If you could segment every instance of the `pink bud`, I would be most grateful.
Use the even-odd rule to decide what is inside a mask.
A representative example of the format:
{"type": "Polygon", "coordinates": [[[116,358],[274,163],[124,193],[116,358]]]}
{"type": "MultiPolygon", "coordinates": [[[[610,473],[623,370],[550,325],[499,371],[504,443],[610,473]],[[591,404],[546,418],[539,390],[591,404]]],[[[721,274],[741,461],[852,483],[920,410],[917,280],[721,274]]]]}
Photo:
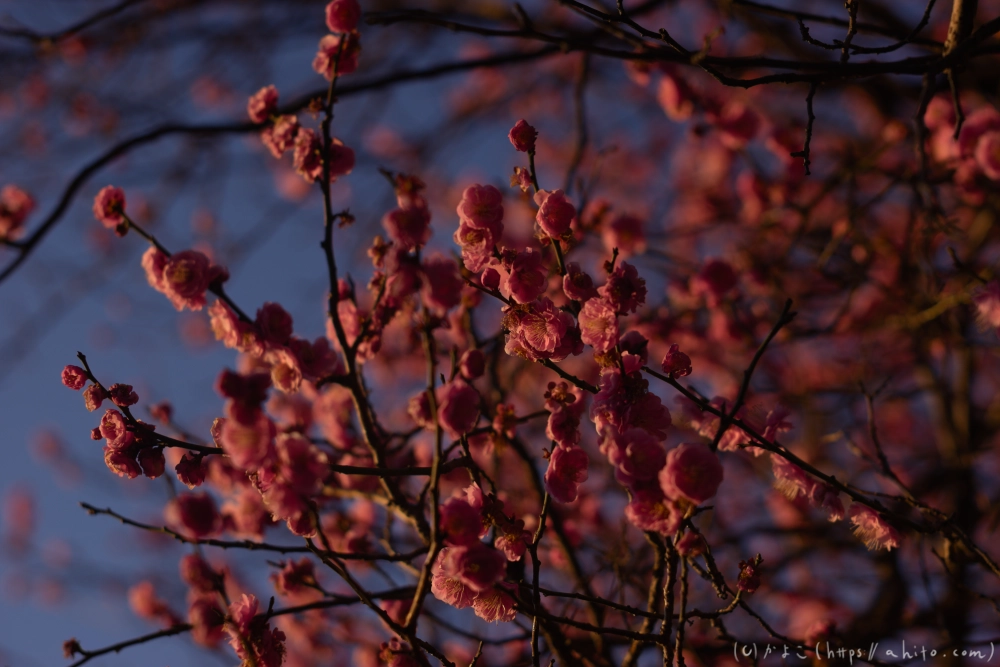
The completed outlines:
{"type": "Polygon", "coordinates": [[[695,503],[703,503],[715,495],[723,479],[723,469],[717,455],[704,445],[695,443],[685,443],[671,450],[667,456],[667,463],[659,475],[660,485],[667,496],[675,499],[684,498],[695,503]]]}
{"type": "Polygon", "coordinates": [[[336,33],[348,33],[355,30],[361,15],[361,9],[357,0],[334,0],[326,6],[326,24],[330,31],[336,33]]]}
{"type": "Polygon", "coordinates": [[[100,190],[94,199],[93,210],[96,219],[109,229],[113,229],[124,222],[124,214],[126,202],[123,190],[109,185],[100,190]]]}
{"type": "Polygon", "coordinates": [[[265,123],[277,110],[278,94],[277,90],[272,84],[261,89],[249,98],[247,108],[248,115],[251,121],[255,123],[265,123]]]}
{"type": "Polygon", "coordinates": [[[692,370],[690,357],[684,353],[679,351],[679,346],[672,343],[662,362],[662,368],[663,372],[668,374],[675,378],[683,377],[691,374],[692,370]]]}
{"type": "Polygon", "coordinates": [[[117,383],[108,388],[108,392],[111,399],[118,407],[127,407],[138,403],[138,396],[131,385],[117,383]]]}
{"type": "Polygon", "coordinates": [[[516,150],[520,152],[534,153],[535,149],[535,144],[538,133],[534,127],[530,125],[523,119],[520,119],[509,132],[509,139],[516,150]]]}
{"type": "Polygon", "coordinates": [[[485,370],[485,357],[482,351],[478,349],[470,349],[463,354],[459,363],[461,375],[470,381],[482,376],[485,370]]]}
{"type": "Polygon", "coordinates": [[[80,367],[73,365],[67,365],[63,370],[61,375],[62,383],[67,387],[74,390],[81,390],[85,384],[87,379],[85,371],[80,367]]]}

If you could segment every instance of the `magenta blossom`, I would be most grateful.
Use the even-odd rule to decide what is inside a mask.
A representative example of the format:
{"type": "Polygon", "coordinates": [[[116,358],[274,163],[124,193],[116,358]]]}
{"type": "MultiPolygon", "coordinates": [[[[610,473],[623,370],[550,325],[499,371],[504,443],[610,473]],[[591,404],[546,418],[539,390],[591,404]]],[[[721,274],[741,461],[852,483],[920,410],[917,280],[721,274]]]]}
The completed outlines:
{"type": "Polygon", "coordinates": [[[74,365],[67,365],[63,370],[61,376],[62,383],[69,388],[77,391],[83,388],[87,381],[87,377],[84,369],[74,365]]]}
{"type": "Polygon", "coordinates": [[[350,33],[356,29],[361,15],[361,10],[358,0],[334,0],[327,5],[325,10],[326,20],[326,25],[331,32],[338,33],[350,33]]]}
{"type": "Polygon", "coordinates": [[[680,351],[678,344],[672,344],[664,357],[661,367],[664,373],[668,374],[672,377],[677,378],[690,375],[692,371],[691,360],[688,355],[680,351]]]}
{"type": "Polygon", "coordinates": [[[669,497],[688,500],[694,503],[703,503],[715,495],[723,479],[723,469],[717,455],[704,445],[695,443],[685,443],[671,450],[667,455],[666,467],[659,474],[660,483],[664,493],[669,497]]]}
{"type": "Polygon", "coordinates": [[[555,238],[560,237],[569,230],[571,224],[576,215],[576,209],[561,190],[550,191],[540,190],[534,196],[534,201],[539,207],[536,217],[536,221],[541,229],[549,236],[555,238]]]}
{"type": "Polygon", "coordinates": [[[206,493],[184,493],[180,494],[169,502],[164,509],[164,519],[170,528],[192,539],[199,539],[212,536],[218,533],[221,527],[221,518],[216,507],[215,501],[206,493]]]}
{"type": "Polygon", "coordinates": [[[511,143],[517,151],[531,153],[535,152],[535,144],[538,133],[536,129],[523,119],[519,119],[515,124],[510,131],[508,137],[511,143]]]}
{"type": "Polygon", "coordinates": [[[439,422],[449,436],[456,439],[472,429],[478,419],[480,398],[475,389],[464,381],[460,379],[456,379],[437,389],[436,393],[439,422]]]}
{"type": "Polygon", "coordinates": [[[849,515],[852,523],[855,527],[855,533],[866,545],[871,550],[877,550],[883,548],[889,550],[899,547],[900,537],[897,531],[882,518],[880,514],[864,505],[856,503],[851,505],[849,515]]]}
{"type": "Polygon", "coordinates": [[[591,345],[596,353],[605,353],[614,349],[618,342],[619,332],[617,315],[611,305],[603,299],[590,299],[585,304],[578,317],[582,341],[586,344],[591,345]]]}
{"type": "Polygon", "coordinates": [[[262,88],[248,99],[247,112],[251,121],[255,123],[263,123],[276,113],[279,94],[276,88],[273,84],[262,88]]]}
{"type": "Polygon", "coordinates": [[[126,204],[125,195],[122,189],[110,185],[101,189],[94,199],[93,210],[96,219],[103,224],[106,228],[113,229],[124,223],[125,219],[124,213],[126,204]]]}
{"type": "Polygon", "coordinates": [[[599,294],[605,298],[618,313],[634,313],[645,301],[647,291],[644,279],[640,278],[635,267],[625,262],[620,262],[608,278],[606,284],[599,288],[599,294]]]}
{"type": "Polygon", "coordinates": [[[312,64],[314,70],[329,81],[333,78],[335,73],[338,76],[352,73],[357,69],[360,46],[356,33],[350,33],[343,35],[326,35],[320,40],[317,52],[312,64]],[[347,41],[341,46],[342,39],[347,41]]]}
{"type": "Polygon", "coordinates": [[[554,499],[560,502],[567,503],[575,501],[579,493],[579,486],[588,479],[589,458],[585,451],[578,447],[570,448],[558,446],[553,449],[549,459],[549,463],[544,478],[545,488],[554,499]]]}

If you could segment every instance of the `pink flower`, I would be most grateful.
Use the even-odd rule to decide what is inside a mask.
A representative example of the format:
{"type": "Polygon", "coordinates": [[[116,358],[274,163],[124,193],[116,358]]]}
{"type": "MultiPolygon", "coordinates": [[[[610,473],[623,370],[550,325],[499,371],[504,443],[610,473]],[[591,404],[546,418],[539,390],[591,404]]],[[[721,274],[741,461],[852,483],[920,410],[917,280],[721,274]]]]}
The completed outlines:
{"type": "Polygon", "coordinates": [[[137,457],[137,461],[141,467],[144,476],[151,479],[156,479],[164,473],[165,469],[165,459],[162,447],[147,447],[140,450],[137,457]]]}
{"type": "Polygon", "coordinates": [[[107,394],[102,387],[96,384],[92,384],[85,389],[83,395],[85,402],[85,406],[88,411],[92,412],[99,409],[104,399],[107,398],[107,394]]]}
{"type": "Polygon", "coordinates": [[[293,332],[293,322],[292,318],[279,303],[266,302],[257,312],[255,322],[262,337],[265,342],[277,346],[283,346],[288,344],[293,332]]]}
{"type": "Polygon", "coordinates": [[[116,449],[122,449],[130,445],[134,440],[134,436],[127,430],[124,416],[117,410],[109,409],[102,418],[100,426],[100,430],[101,436],[105,438],[109,447],[116,449]]]}
{"type": "Polygon", "coordinates": [[[432,571],[431,593],[438,599],[459,609],[470,607],[477,592],[466,585],[459,576],[453,562],[452,551],[462,547],[445,547],[439,553],[432,571]]]}
{"type": "Polygon", "coordinates": [[[1000,131],[995,130],[986,133],[979,139],[974,154],[976,162],[985,175],[992,180],[996,181],[1000,180],[1000,131]]]}
{"type": "Polygon", "coordinates": [[[456,438],[472,429],[478,419],[480,398],[476,390],[461,379],[456,379],[437,389],[438,417],[441,425],[451,438],[456,438]]]}
{"type": "Polygon", "coordinates": [[[205,293],[211,285],[228,280],[228,270],[213,264],[204,254],[197,251],[189,250],[176,253],[168,258],[155,247],[150,247],[144,255],[142,261],[149,283],[153,288],[167,296],[178,311],[185,309],[200,310],[206,305],[205,293]]]}
{"type": "Polygon", "coordinates": [[[838,521],[844,518],[844,508],[836,490],[825,483],[815,480],[799,467],[780,456],[772,454],[771,459],[776,489],[790,500],[794,501],[801,496],[812,505],[827,512],[830,521],[838,521]]]}
{"type": "Polygon", "coordinates": [[[227,419],[222,426],[220,441],[221,447],[229,457],[233,465],[242,470],[252,470],[260,466],[272,451],[272,441],[274,437],[274,425],[259,409],[252,420],[245,424],[236,419],[227,419]]]}
{"type": "Polygon", "coordinates": [[[576,214],[576,209],[566,197],[562,189],[553,191],[540,190],[534,194],[534,201],[539,207],[536,216],[536,221],[541,229],[549,236],[555,238],[561,237],[568,230],[576,214]]]}
{"type": "Polygon", "coordinates": [[[479,541],[480,534],[482,527],[482,519],[480,511],[472,506],[463,498],[453,498],[440,507],[440,525],[444,533],[445,541],[451,546],[468,546],[479,541]]]}
{"type": "MultiPolygon", "coordinates": [[[[499,272],[493,267],[488,267],[483,271],[480,279],[483,287],[490,290],[498,290],[501,282],[501,277],[499,272]]],[[[463,252],[463,259],[467,260],[464,255],[464,249],[463,252]]]]}
{"type": "Polygon", "coordinates": [[[457,576],[465,586],[477,593],[488,590],[501,580],[505,572],[507,560],[502,553],[478,542],[470,546],[452,547],[447,549],[447,553],[442,552],[442,565],[446,572],[450,572],[457,576]]]}
{"type": "Polygon", "coordinates": [[[438,315],[442,316],[461,302],[463,283],[456,263],[453,259],[440,255],[434,255],[424,260],[421,267],[424,277],[421,293],[424,302],[431,311],[438,315]]]}
{"type": "Polygon", "coordinates": [[[858,503],[853,503],[850,508],[849,516],[855,527],[855,534],[864,541],[867,547],[871,550],[898,548],[900,537],[897,531],[891,526],[875,511],[858,503]]]}
{"type": "Polygon", "coordinates": [[[465,189],[461,200],[457,207],[457,212],[461,222],[468,223],[471,227],[490,230],[497,240],[502,235],[504,210],[502,203],[503,197],[499,190],[491,185],[482,185],[474,184],[465,189]]]}
{"type": "Polygon", "coordinates": [[[520,356],[533,361],[544,359],[559,361],[572,354],[579,354],[582,350],[582,343],[572,315],[556,308],[549,298],[543,297],[532,303],[523,305],[508,306],[504,308],[503,326],[507,331],[505,350],[507,354],[520,356]]]}
{"type": "Polygon", "coordinates": [[[108,392],[111,399],[118,407],[128,407],[137,403],[139,399],[136,393],[131,385],[117,383],[108,388],[108,392]]]}
{"type": "Polygon", "coordinates": [[[619,333],[618,320],[615,311],[608,302],[603,299],[590,299],[585,304],[578,317],[582,341],[586,344],[591,345],[596,353],[605,353],[615,348],[618,342],[619,333]]]}
{"type": "Polygon", "coordinates": [[[96,219],[109,229],[114,229],[124,222],[124,214],[126,202],[123,190],[109,185],[101,189],[96,196],[93,205],[93,211],[96,219]]]}
{"type": "Polygon", "coordinates": [[[581,270],[579,264],[573,262],[566,266],[567,273],[563,278],[563,290],[567,297],[576,301],[586,301],[597,296],[597,290],[594,286],[592,278],[587,274],[581,270]]]}
{"type": "Polygon", "coordinates": [[[430,238],[431,234],[430,223],[430,211],[425,207],[408,207],[394,209],[386,213],[382,219],[382,224],[391,240],[407,251],[418,249],[424,246],[430,238]]]}
{"type": "Polygon", "coordinates": [[[279,94],[277,90],[272,84],[262,88],[248,99],[247,112],[251,121],[255,123],[263,123],[276,113],[279,94]]]}
{"type": "Polygon", "coordinates": [[[0,192],[0,238],[14,240],[19,237],[24,223],[27,217],[35,209],[35,201],[29,194],[17,186],[13,185],[6,185],[0,192]]]}
{"type": "Polygon", "coordinates": [[[645,482],[655,479],[666,463],[666,452],[662,444],[653,436],[643,429],[630,429],[615,439],[620,447],[624,448],[620,459],[617,464],[616,477],[624,484],[631,487],[635,486],[636,482],[645,482]]]}
{"type": "Polygon", "coordinates": [[[579,486],[588,479],[589,458],[585,451],[578,447],[569,448],[558,446],[553,449],[549,459],[548,466],[544,478],[545,488],[554,499],[560,502],[567,503],[575,501],[579,493],[579,486]]]}
{"type": "Polygon", "coordinates": [[[462,376],[466,379],[471,381],[482,376],[485,371],[485,356],[481,349],[470,349],[465,351],[459,361],[459,369],[462,376]]]}
{"type": "Polygon", "coordinates": [[[204,483],[207,472],[203,456],[186,453],[177,464],[175,467],[175,472],[180,482],[184,484],[191,489],[204,483]]]}
{"type": "Polygon", "coordinates": [[[208,493],[200,492],[198,493],[182,493],[170,501],[164,508],[164,519],[169,527],[184,536],[193,539],[201,539],[217,534],[221,527],[221,518],[217,510],[215,502],[208,493]]]}
{"type": "Polygon", "coordinates": [[[286,151],[292,149],[300,131],[300,126],[296,116],[290,115],[282,115],[275,119],[272,125],[261,132],[261,138],[262,142],[276,159],[280,159],[286,151]]]}
{"type": "Polygon", "coordinates": [[[533,301],[539,297],[545,292],[547,285],[547,273],[542,263],[541,253],[529,249],[518,253],[511,264],[503,289],[518,303],[525,304],[533,301]]]}
{"type": "Polygon", "coordinates": [[[280,476],[297,494],[312,495],[318,492],[329,470],[327,455],[302,435],[295,433],[279,435],[275,441],[275,449],[280,476]]]}
{"type": "Polygon", "coordinates": [[[117,449],[106,445],[103,449],[105,463],[108,468],[118,476],[130,479],[134,479],[142,474],[142,470],[136,459],[137,453],[134,447],[127,447],[123,449],[117,449]]]}
{"type": "Polygon", "coordinates": [[[692,371],[691,360],[687,354],[680,352],[678,344],[671,344],[671,345],[663,360],[661,365],[663,372],[674,378],[684,377],[690,375],[692,371]]]}
{"type": "Polygon", "coordinates": [[[620,262],[613,272],[609,275],[608,280],[598,291],[611,305],[617,313],[634,313],[645,301],[647,292],[644,279],[640,278],[635,267],[625,262],[620,262]]]}
{"type": "Polygon", "coordinates": [[[322,75],[329,81],[333,78],[335,71],[338,76],[352,73],[357,69],[360,46],[356,33],[349,33],[345,35],[326,35],[320,40],[317,53],[312,64],[314,71],[322,75]],[[341,51],[341,41],[346,39],[345,43],[341,51]]]}
{"type": "Polygon", "coordinates": [[[495,586],[492,590],[483,592],[476,596],[472,604],[475,614],[487,622],[512,622],[516,616],[516,601],[510,593],[514,590],[513,586],[506,585],[502,583],[495,586]]]}
{"type": "Polygon", "coordinates": [[[67,365],[63,370],[61,376],[62,383],[69,388],[77,391],[83,388],[87,380],[85,370],[75,365],[67,365]]]}
{"type": "Polygon", "coordinates": [[[535,152],[535,144],[538,133],[536,129],[530,125],[523,119],[520,119],[511,129],[508,136],[509,140],[517,151],[531,153],[535,152]]]}
{"type": "MultiPolygon", "coordinates": [[[[478,272],[488,265],[493,259],[493,251],[499,238],[489,227],[477,227],[468,222],[463,220],[454,234],[453,239],[460,247],[464,265],[470,272],[478,272]]],[[[497,285],[499,285],[499,273],[494,269],[486,269],[497,275],[497,285]]],[[[490,287],[484,281],[484,286],[490,287]]]]}
{"type": "Polygon", "coordinates": [[[331,32],[338,33],[349,33],[355,30],[361,15],[361,9],[357,0],[334,0],[326,6],[326,25],[331,32]]]}
{"type": "Polygon", "coordinates": [[[660,484],[665,495],[674,498],[684,498],[696,504],[705,502],[715,495],[723,479],[723,469],[717,455],[704,445],[693,443],[684,443],[668,452],[666,465],[659,475],[660,484]]]}
{"type": "Polygon", "coordinates": [[[259,603],[257,598],[253,595],[243,594],[240,599],[233,602],[229,608],[229,615],[233,625],[233,629],[243,636],[249,635],[251,623],[256,615],[259,608],[259,603]]]}
{"type": "Polygon", "coordinates": [[[641,530],[655,532],[665,535],[673,535],[679,529],[684,513],[678,509],[675,502],[665,496],[658,487],[638,489],[633,491],[631,500],[625,510],[626,518],[635,526],[641,530]]]}
{"type": "Polygon", "coordinates": [[[619,256],[623,258],[641,254],[645,252],[647,244],[643,228],[643,221],[636,216],[625,214],[616,215],[610,222],[603,225],[601,229],[601,236],[605,249],[610,252],[617,247],[619,256]]]}
{"type": "MultiPolygon", "coordinates": [[[[296,136],[293,162],[296,172],[304,178],[307,182],[312,183],[321,178],[323,173],[322,152],[322,141],[312,129],[301,129],[296,136]]],[[[338,139],[332,137],[329,155],[330,182],[334,182],[339,177],[349,174],[353,169],[355,162],[355,155],[353,150],[345,145],[338,139]]]]}

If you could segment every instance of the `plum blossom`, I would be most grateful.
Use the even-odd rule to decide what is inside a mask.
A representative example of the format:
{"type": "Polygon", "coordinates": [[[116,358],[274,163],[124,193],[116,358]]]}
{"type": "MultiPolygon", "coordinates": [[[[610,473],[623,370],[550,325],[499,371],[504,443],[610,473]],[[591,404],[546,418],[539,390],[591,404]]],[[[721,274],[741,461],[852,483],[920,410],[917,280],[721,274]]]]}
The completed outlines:
{"type": "Polygon", "coordinates": [[[473,428],[479,416],[479,410],[480,396],[473,387],[461,379],[456,379],[438,388],[436,392],[438,415],[441,425],[450,437],[457,438],[473,428]]]}
{"type": "Polygon", "coordinates": [[[178,311],[185,309],[200,310],[206,305],[206,292],[211,285],[226,281],[230,275],[225,268],[215,265],[203,254],[197,251],[189,250],[176,253],[168,257],[155,247],[150,247],[143,256],[142,263],[149,285],[166,296],[178,311]]]}
{"type": "Polygon", "coordinates": [[[338,76],[352,73],[357,69],[360,50],[360,44],[356,33],[348,33],[343,35],[334,34],[326,35],[320,40],[317,52],[312,64],[314,71],[322,75],[329,81],[333,78],[335,73],[338,76]],[[341,44],[342,40],[346,40],[342,48],[341,44]]]}
{"type": "Polygon", "coordinates": [[[674,378],[678,378],[687,376],[691,374],[692,370],[690,357],[686,354],[680,351],[678,344],[671,344],[661,364],[662,371],[674,378]]]}
{"type": "Polygon", "coordinates": [[[576,209],[561,190],[552,191],[540,190],[534,194],[534,201],[539,207],[536,216],[536,221],[541,229],[549,236],[555,238],[561,237],[569,228],[576,215],[576,209]]]}
{"type": "Polygon", "coordinates": [[[125,209],[126,203],[124,191],[120,188],[109,185],[101,189],[96,196],[93,205],[93,211],[96,219],[109,229],[114,229],[125,222],[125,209]]]}
{"type": "Polygon", "coordinates": [[[508,137],[511,143],[518,152],[534,153],[535,149],[535,144],[538,133],[536,129],[523,119],[519,119],[515,124],[510,131],[508,137]]]}
{"type": "Polygon", "coordinates": [[[584,348],[573,316],[556,308],[549,298],[543,297],[530,304],[505,306],[503,324],[507,332],[505,350],[507,354],[516,355],[534,361],[545,359],[560,361],[570,355],[579,354],[584,348]]]}
{"type": "Polygon", "coordinates": [[[675,501],[665,496],[659,487],[645,487],[633,491],[630,501],[625,510],[626,518],[639,529],[655,532],[665,535],[673,535],[679,529],[684,514],[676,505],[675,501]]]}
{"type": "Polygon", "coordinates": [[[491,590],[483,592],[475,597],[472,604],[475,614],[487,622],[512,622],[516,616],[516,602],[513,596],[514,587],[506,584],[500,583],[491,590]]]}
{"type": "Polygon", "coordinates": [[[248,99],[247,112],[251,121],[255,123],[264,123],[276,112],[279,95],[277,88],[271,84],[262,88],[248,99]]]}
{"type": "Polygon", "coordinates": [[[597,296],[597,290],[594,286],[593,279],[580,268],[579,264],[575,262],[571,262],[566,265],[566,275],[563,276],[563,291],[568,298],[572,300],[584,302],[597,296]]]}
{"type": "Polygon", "coordinates": [[[685,443],[671,450],[667,455],[666,465],[659,474],[660,483],[664,493],[671,498],[685,499],[695,503],[703,503],[715,495],[723,479],[723,469],[717,455],[704,445],[695,443],[685,443]]]}
{"type": "Polygon", "coordinates": [[[300,130],[300,125],[296,116],[290,115],[282,115],[275,119],[272,125],[264,129],[261,133],[261,141],[268,149],[274,158],[279,159],[288,151],[294,147],[300,130]]]}
{"type": "Polygon", "coordinates": [[[619,332],[617,314],[610,304],[603,299],[590,299],[585,304],[578,316],[582,342],[591,345],[596,353],[605,353],[615,348],[618,342],[619,332]]]}
{"type": "Polygon", "coordinates": [[[550,455],[547,469],[544,478],[545,488],[554,499],[560,502],[567,503],[576,501],[579,491],[579,485],[588,479],[588,472],[589,458],[585,451],[578,447],[568,448],[557,445],[550,455]]]}
{"type": "MultiPolygon", "coordinates": [[[[293,160],[295,171],[308,182],[312,183],[321,178],[323,173],[322,146],[322,139],[311,129],[300,129],[295,138],[293,160]]],[[[350,174],[355,165],[355,154],[353,150],[337,138],[331,138],[330,149],[328,155],[330,182],[334,182],[337,178],[350,174]]]]}
{"type": "Polygon", "coordinates": [[[509,267],[509,271],[503,285],[503,291],[519,304],[531,303],[545,292],[547,285],[547,271],[542,262],[541,253],[528,248],[528,250],[517,253],[509,267]]]}
{"type": "Polygon", "coordinates": [[[361,15],[361,9],[358,0],[334,0],[327,5],[325,10],[326,24],[330,31],[336,33],[350,33],[356,29],[361,15]]]}
{"type": "Polygon", "coordinates": [[[861,539],[870,550],[877,550],[883,548],[889,550],[899,547],[900,537],[897,531],[883,519],[879,513],[858,502],[851,505],[849,514],[856,535],[861,539]]]}
{"type": "Polygon", "coordinates": [[[62,383],[69,388],[77,391],[83,388],[87,380],[85,370],[75,365],[67,365],[63,370],[61,376],[62,383]]]}
{"type": "Polygon", "coordinates": [[[6,185],[0,192],[0,239],[16,240],[20,236],[25,220],[35,208],[35,200],[26,192],[15,185],[6,185]]]}
{"type": "Polygon", "coordinates": [[[640,306],[644,304],[647,293],[644,279],[640,278],[635,267],[625,262],[621,262],[609,276],[607,282],[598,290],[600,295],[606,299],[618,313],[634,313],[640,306]]]}

